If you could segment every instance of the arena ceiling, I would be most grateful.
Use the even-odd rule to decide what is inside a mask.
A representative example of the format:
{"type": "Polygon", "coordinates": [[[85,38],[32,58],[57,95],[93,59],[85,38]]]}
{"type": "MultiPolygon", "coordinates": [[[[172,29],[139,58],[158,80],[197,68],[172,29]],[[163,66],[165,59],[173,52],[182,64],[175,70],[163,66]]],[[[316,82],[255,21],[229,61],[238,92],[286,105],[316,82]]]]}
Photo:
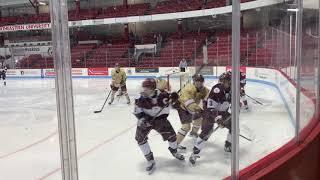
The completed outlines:
{"type": "MultiPolygon", "coordinates": [[[[35,0],[0,0],[0,7],[11,6],[31,5],[30,1],[32,2],[35,0]]],[[[120,4],[124,1],[122,0],[81,0],[79,1],[84,1],[89,2],[87,1],[94,2],[101,2],[110,1],[110,4],[120,4]]],[[[128,3],[131,4],[139,3],[152,2],[163,1],[161,0],[128,0],[128,3]]],[[[47,4],[48,4],[50,0],[38,0],[39,2],[43,2],[47,4]]],[[[70,2],[74,2],[74,0],[67,0],[70,4],[70,2]]]]}
{"type": "MultiPolygon", "coordinates": [[[[32,6],[30,2],[32,2],[35,0],[0,0],[0,7],[13,6],[29,5],[32,6]]],[[[303,4],[304,8],[313,9],[318,9],[319,7],[319,1],[317,0],[303,0],[303,4]]],[[[128,0],[128,2],[129,4],[136,3],[150,2],[163,1],[161,0],[128,0]]],[[[113,4],[118,4],[123,2],[123,0],[107,0],[109,1],[113,4]]],[[[104,1],[106,0],[79,0],[82,1],[92,1],[97,2],[104,1]]],[[[47,4],[48,4],[50,0],[38,0],[39,2],[43,2],[47,4]]],[[[73,2],[75,0],[66,0],[69,2],[73,2]]]]}

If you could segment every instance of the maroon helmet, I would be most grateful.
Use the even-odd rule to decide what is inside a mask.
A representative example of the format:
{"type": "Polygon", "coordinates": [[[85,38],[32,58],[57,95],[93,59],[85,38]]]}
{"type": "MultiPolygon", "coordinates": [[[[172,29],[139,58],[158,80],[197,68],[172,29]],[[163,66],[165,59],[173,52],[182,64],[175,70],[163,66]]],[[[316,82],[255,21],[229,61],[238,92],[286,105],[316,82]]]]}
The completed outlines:
{"type": "Polygon", "coordinates": [[[147,78],[142,82],[142,86],[143,88],[156,89],[156,83],[155,79],[151,78],[147,78]]]}

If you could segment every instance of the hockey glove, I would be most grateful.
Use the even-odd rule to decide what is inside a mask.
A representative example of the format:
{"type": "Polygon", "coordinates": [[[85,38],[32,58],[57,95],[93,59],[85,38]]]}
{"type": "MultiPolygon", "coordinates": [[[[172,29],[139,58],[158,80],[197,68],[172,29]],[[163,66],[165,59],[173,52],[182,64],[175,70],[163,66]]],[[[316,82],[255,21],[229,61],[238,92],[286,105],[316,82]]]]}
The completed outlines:
{"type": "Polygon", "coordinates": [[[243,96],[245,96],[245,91],[242,87],[240,90],[240,94],[241,98],[243,96]]]}
{"type": "Polygon", "coordinates": [[[227,112],[220,112],[217,114],[219,114],[215,119],[215,121],[219,126],[220,127],[222,128],[231,126],[231,122],[230,115],[232,115],[227,112]]]}
{"type": "Polygon", "coordinates": [[[120,86],[124,86],[125,85],[125,81],[123,79],[120,83],[120,86]]]}
{"type": "Polygon", "coordinates": [[[169,95],[166,93],[161,93],[158,98],[157,101],[158,105],[161,107],[165,107],[169,105],[169,95]]]}
{"type": "Polygon", "coordinates": [[[215,121],[218,125],[220,128],[224,128],[224,125],[222,115],[218,115],[217,117],[216,115],[215,121]]]}
{"type": "Polygon", "coordinates": [[[170,97],[169,97],[172,103],[174,103],[178,101],[179,97],[178,93],[174,92],[173,91],[170,95],[170,97]]]}

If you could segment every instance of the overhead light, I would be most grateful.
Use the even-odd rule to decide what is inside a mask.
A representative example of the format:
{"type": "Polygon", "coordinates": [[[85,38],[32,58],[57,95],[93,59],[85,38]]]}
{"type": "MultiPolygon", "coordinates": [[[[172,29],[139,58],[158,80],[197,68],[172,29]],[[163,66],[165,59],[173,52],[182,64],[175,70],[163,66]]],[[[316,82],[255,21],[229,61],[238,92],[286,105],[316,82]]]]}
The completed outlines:
{"type": "Polygon", "coordinates": [[[48,5],[44,2],[38,2],[40,6],[41,5],[43,6],[48,5]]]}
{"type": "Polygon", "coordinates": [[[298,12],[300,10],[296,8],[292,9],[287,9],[287,11],[292,12],[298,12]]]}

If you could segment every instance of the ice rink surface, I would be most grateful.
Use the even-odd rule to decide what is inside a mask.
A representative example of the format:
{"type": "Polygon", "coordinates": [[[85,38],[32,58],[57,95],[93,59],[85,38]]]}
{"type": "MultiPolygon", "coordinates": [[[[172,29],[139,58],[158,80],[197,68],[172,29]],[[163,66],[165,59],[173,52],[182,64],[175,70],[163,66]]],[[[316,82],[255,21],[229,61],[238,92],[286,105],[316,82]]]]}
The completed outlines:
{"type": "MultiPolygon", "coordinates": [[[[225,153],[223,148],[227,133],[227,129],[218,129],[211,137],[202,151],[195,167],[189,165],[188,161],[179,161],[172,157],[168,150],[168,143],[162,141],[161,137],[153,130],[149,136],[149,142],[156,161],[156,171],[150,176],[145,171],[146,161],[135,140],[136,120],[132,113],[134,105],[127,105],[124,97],[115,100],[112,106],[107,105],[101,113],[96,114],[92,112],[100,109],[109,91],[110,79],[99,78],[95,79],[80,79],[73,79],[74,100],[79,170],[79,179],[84,180],[126,179],[135,180],[147,179],[160,180],[175,180],[179,179],[190,180],[198,179],[205,180],[220,179],[230,175],[231,161],[231,154],[225,153]]],[[[48,179],[61,180],[58,126],[55,97],[54,79],[8,79],[6,88],[1,83],[0,90],[0,180],[31,180],[48,179]]],[[[240,137],[240,168],[244,168],[280,147],[294,137],[294,127],[284,103],[277,89],[268,85],[255,82],[248,82],[246,88],[247,94],[262,102],[263,106],[248,99],[250,110],[241,112],[240,119],[240,133],[253,138],[252,143],[240,137]]],[[[140,85],[143,79],[128,79],[127,83],[128,91],[132,101],[138,94],[140,85]]],[[[180,128],[180,122],[176,110],[172,110],[169,119],[176,131],[180,128]]],[[[193,146],[193,141],[188,135],[183,143],[189,149],[184,154],[188,160],[193,146]]],[[[205,85],[210,89],[216,81],[208,78],[205,85]]],[[[177,89],[178,80],[174,80],[169,83],[177,89]]]]}

